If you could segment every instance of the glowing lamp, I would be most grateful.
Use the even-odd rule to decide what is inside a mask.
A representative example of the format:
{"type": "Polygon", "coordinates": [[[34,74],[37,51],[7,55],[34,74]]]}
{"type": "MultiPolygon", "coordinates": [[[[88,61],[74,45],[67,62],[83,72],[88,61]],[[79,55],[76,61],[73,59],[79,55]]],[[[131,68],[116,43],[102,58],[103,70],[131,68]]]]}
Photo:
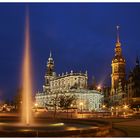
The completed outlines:
{"type": "Polygon", "coordinates": [[[101,107],[105,108],[107,106],[104,105],[101,107]]]}
{"type": "Polygon", "coordinates": [[[80,106],[83,106],[83,102],[80,102],[80,106]]]}
{"type": "Polygon", "coordinates": [[[100,90],[101,90],[101,86],[98,86],[97,89],[100,90]]]}
{"type": "Polygon", "coordinates": [[[35,107],[39,106],[37,105],[39,104],[35,103],[35,107]]]}
{"type": "Polygon", "coordinates": [[[128,107],[128,105],[124,105],[124,109],[127,109],[128,107]]]}

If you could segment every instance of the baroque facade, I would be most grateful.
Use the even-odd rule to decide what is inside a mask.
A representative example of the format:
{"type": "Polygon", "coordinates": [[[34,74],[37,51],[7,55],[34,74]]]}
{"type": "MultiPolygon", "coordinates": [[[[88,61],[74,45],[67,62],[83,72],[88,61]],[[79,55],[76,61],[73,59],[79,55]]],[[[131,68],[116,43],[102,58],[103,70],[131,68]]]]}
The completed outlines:
{"type": "MultiPolygon", "coordinates": [[[[80,102],[81,103],[82,101],[82,110],[85,111],[100,111],[100,110],[102,106],[103,94],[100,92],[96,90],[90,90],[87,88],[88,86],[87,80],[88,82],[88,76],[87,71],[84,73],[78,72],[80,73],[76,73],[72,71],[69,74],[67,71],[64,75],[64,73],[57,75],[54,70],[54,61],[50,52],[50,57],[48,58],[46,75],[45,76],[45,83],[43,86],[43,92],[38,92],[35,97],[37,103],[39,107],[45,107],[47,103],[48,104],[51,103],[53,97],[54,98],[56,96],[60,96],[64,94],[67,95],[72,95],[76,96],[77,100],[76,101],[75,108],[78,108],[76,109],[81,110],[80,102]]],[[[48,109],[52,110],[52,107],[48,107],[48,109]]]]}

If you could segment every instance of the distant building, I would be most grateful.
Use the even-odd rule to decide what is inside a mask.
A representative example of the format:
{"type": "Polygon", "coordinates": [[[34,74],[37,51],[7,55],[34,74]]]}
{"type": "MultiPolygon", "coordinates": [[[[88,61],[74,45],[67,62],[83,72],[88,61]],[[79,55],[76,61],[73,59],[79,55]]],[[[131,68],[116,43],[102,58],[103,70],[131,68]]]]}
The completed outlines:
{"type": "Polygon", "coordinates": [[[126,90],[126,85],[122,85],[122,83],[121,79],[119,79],[118,84],[118,86],[116,90],[116,94],[115,94],[111,97],[113,98],[112,101],[111,105],[113,106],[120,107],[121,107],[122,109],[123,105],[128,104],[128,98],[126,90]]]}
{"type": "MultiPolygon", "coordinates": [[[[50,52],[50,57],[48,58],[47,67],[47,71],[45,77],[45,83],[43,86],[43,92],[38,92],[35,97],[36,101],[36,103],[41,107],[45,107],[47,103],[48,104],[52,102],[52,98],[56,96],[60,96],[64,94],[67,95],[74,95],[78,98],[77,99],[75,106],[77,109],[81,110],[81,108],[80,104],[82,101],[82,110],[85,111],[91,111],[93,110],[100,111],[102,104],[103,94],[100,92],[96,90],[90,90],[86,87],[88,87],[87,83],[88,77],[87,71],[84,73],[78,72],[80,73],[76,73],[72,71],[69,74],[68,72],[57,75],[54,71],[54,62],[51,54],[50,52]]],[[[49,110],[53,109],[52,107],[48,107],[49,110]]]]}
{"type": "Polygon", "coordinates": [[[127,87],[128,93],[128,97],[129,103],[132,109],[133,108],[135,110],[139,110],[140,106],[140,66],[138,56],[136,60],[136,65],[133,70],[133,71],[130,72],[128,79],[127,87]]]}
{"type": "Polygon", "coordinates": [[[104,86],[102,89],[102,93],[104,94],[104,101],[103,101],[106,106],[109,107],[110,105],[109,106],[110,100],[109,96],[110,98],[110,94],[111,88],[109,87],[104,86]]]}
{"type": "Polygon", "coordinates": [[[115,50],[115,55],[112,61],[112,65],[111,63],[112,68],[111,81],[111,87],[110,100],[110,104],[114,106],[114,105],[116,106],[120,104],[119,101],[120,101],[122,92],[124,92],[125,88],[126,77],[125,68],[126,62],[122,54],[122,50],[119,36],[119,26],[117,26],[117,40],[115,50]],[[120,92],[117,91],[120,86],[121,88],[121,95],[120,92]]]}

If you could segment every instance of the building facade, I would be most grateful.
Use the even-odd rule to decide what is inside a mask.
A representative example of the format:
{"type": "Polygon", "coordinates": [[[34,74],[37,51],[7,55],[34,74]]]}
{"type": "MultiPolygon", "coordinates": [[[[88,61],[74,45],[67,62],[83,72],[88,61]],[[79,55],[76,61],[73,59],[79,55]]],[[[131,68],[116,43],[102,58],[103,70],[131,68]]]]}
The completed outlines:
{"type": "MultiPolygon", "coordinates": [[[[48,104],[50,104],[52,102],[52,98],[53,98],[63,95],[72,95],[76,96],[77,100],[76,101],[75,108],[81,110],[80,102],[81,103],[82,101],[82,110],[85,111],[100,111],[100,110],[102,106],[103,95],[101,92],[94,90],[90,90],[86,87],[88,87],[88,82],[87,84],[88,78],[87,70],[85,73],[78,72],[80,73],[76,73],[71,70],[71,71],[69,74],[68,72],[57,75],[54,70],[54,61],[50,52],[50,57],[48,58],[46,75],[45,76],[45,83],[43,86],[43,92],[38,92],[35,97],[37,103],[39,107],[45,107],[47,103],[48,104]]],[[[49,110],[53,109],[52,107],[48,107],[49,110]]]]}
{"type": "Polygon", "coordinates": [[[133,110],[135,110],[140,111],[140,66],[138,56],[136,60],[136,65],[133,70],[133,71],[130,72],[128,79],[127,86],[128,98],[129,104],[133,110]]]}

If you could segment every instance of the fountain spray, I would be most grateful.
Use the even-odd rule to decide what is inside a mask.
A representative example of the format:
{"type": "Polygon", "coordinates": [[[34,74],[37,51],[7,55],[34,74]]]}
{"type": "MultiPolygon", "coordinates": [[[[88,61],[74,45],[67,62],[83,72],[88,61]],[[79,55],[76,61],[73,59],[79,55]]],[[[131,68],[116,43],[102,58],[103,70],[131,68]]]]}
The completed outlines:
{"type": "Polygon", "coordinates": [[[25,44],[24,48],[23,65],[22,80],[23,84],[22,101],[22,123],[27,124],[25,125],[30,125],[30,124],[32,121],[32,93],[31,76],[32,74],[31,69],[31,60],[30,55],[31,57],[30,50],[30,35],[29,28],[30,30],[29,23],[29,11],[27,7],[26,11],[26,15],[25,32],[25,44]]]}

